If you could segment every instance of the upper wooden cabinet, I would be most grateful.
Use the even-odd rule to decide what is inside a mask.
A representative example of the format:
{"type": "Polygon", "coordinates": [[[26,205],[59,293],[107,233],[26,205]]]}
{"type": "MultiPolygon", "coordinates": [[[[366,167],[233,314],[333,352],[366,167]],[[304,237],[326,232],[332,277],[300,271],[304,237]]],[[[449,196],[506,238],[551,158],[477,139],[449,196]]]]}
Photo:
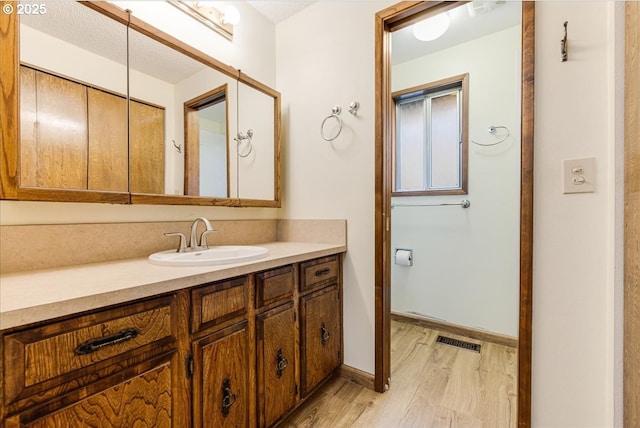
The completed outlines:
{"type": "MultiPolygon", "coordinates": [[[[39,16],[0,14],[1,83],[2,135],[0,147],[7,160],[0,164],[0,195],[1,199],[191,205],[257,206],[280,207],[280,93],[149,25],[132,15],[107,2],[56,2],[48,5],[46,14],[39,16]],[[223,108],[209,109],[207,101],[195,108],[187,103],[220,87],[225,88],[215,100],[223,108]],[[188,108],[200,115],[187,121],[188,108]]],[[[183,13],[167,3],[167,13],[183,13]]]]}
{"type": "Polygon", "coordinates": [[[127,192],[128,188],[127,176],[128,172],[127,162],[128,146],[126,119],[126,99],[127,98],[92,88],[87,88],[88,102],[88,119],[89,127],[88,150],[88,189],[127,192]]]}
{"type": "Polygon", "coordinates": [[[21,173],[20,180],[25,186],[47,188],[76,189],[87,189],[88,140],[87,95],[86,86],[26,67],[20,67],[21,95],[21,136],[20,147],[21,173]]]}

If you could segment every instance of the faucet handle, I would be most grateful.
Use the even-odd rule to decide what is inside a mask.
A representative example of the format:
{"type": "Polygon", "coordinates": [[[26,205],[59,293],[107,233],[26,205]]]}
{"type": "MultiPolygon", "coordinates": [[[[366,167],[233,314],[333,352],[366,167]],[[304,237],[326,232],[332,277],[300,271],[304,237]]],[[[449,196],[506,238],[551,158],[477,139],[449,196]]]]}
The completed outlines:
{"type": "Polygon", "coordinates": [[[165,236],[179,236],[180,238],[179,242],[179,246],[176,252],[185,252],[187,248],[186,243],[186,238],[184,234],[179,232],[167,232],[169,233],[164,233],[165,236]]]}
{"type": "Polygon", "coordinates": [[[206,249],[209,246],[207,245],[206,236],[210,233],[217,232],[217,230],[216,229],[212,229],[210,230],[206,230],[201,234],[200,243],[200,247],[202,247],[206,249]]]}

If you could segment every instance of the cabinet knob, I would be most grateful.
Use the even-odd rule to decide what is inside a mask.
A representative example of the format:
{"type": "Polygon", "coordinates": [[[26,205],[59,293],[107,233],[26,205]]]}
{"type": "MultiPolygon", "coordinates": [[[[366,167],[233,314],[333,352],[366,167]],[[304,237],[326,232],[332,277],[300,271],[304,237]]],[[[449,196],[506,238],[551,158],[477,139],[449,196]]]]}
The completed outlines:
{"type": "Polygon", "coordinates": [[[222,386],[222,406],[221,410],[224,417],[229,416],[231,406],[236,402],[237,396],[231,392],[231,382],[230,378],[224,378],[222,386]]]}
{"type": "Polygon", "coordinates": [[[288,360],[283,356],[281,347],[280,349],[279,347],[277,351],[276,362],[276,373],[278,378],[280,378],[281,377],[284,370],[288,365],[288,360]]]}
{"type": "Polygon", "coordinates": [[[326,344],[330,336],[329,332],[328,331],[325,326],[325,322],[321,322],[321,324],[320,328],[322,345],[324,347],[326,344]]]}

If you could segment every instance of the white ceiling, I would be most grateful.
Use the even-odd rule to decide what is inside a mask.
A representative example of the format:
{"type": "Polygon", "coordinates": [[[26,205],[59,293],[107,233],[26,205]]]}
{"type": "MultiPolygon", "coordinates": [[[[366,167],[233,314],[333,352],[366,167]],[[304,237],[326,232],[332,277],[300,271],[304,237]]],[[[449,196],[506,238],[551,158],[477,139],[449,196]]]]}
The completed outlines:
{"type": "Polygon", "coordinates": [[[286,19],[309,6],[316,2],[314,1],[296,1],[292,0],[286,1],[279,1],[264,0],[260,1],[247,1],[253,7],[261,14],[274,24],[276,24],[286,19]]]}
{"type": "Polygon", "coordinates": [[[493,9],[481,14],[476,14],[473,18],[469,15],[466,4],[448,12],[450,20],[450,27],[444,35],[432,42],[424,42],[416,39],[413,35],[411,26],[392,33],[392,63],[396,64],[404,62],[477,38],[518,25],[521,21],[521,3],[517,1],[503,3],[494,1],[480,2],[476,0],[472,3],[492,3],[493,9]]]}

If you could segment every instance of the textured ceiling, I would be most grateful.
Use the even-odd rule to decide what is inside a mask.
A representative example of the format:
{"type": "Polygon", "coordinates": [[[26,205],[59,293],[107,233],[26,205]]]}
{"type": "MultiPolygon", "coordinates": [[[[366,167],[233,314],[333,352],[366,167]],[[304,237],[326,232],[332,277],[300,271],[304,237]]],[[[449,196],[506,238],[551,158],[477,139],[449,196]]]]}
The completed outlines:
{"type": "Polygon", "coordinates": [[[275,24],[276,24],[288,18],[298,12],[316,2],[314,1],[295,1],[291,0],[287,1],[249,1],[247,2],[270,21],[275,24]]]}
{"type": "MultiPolygon", "coordinates": [[[[21,25],[25,25],[123,65],[126,65],[126,26],[108,18],[101,14],[77,2],[65,1],[48,2],[46,15],[33,16],[21,15],[21,25]]],[[[135,31],[131,33],[129,54],[131,68],[168,82],[175,83],[203,69],[204,65],[161,44],[135,31]]],[[[69,58],[70,62],[75,59],[69,58]]]]}

